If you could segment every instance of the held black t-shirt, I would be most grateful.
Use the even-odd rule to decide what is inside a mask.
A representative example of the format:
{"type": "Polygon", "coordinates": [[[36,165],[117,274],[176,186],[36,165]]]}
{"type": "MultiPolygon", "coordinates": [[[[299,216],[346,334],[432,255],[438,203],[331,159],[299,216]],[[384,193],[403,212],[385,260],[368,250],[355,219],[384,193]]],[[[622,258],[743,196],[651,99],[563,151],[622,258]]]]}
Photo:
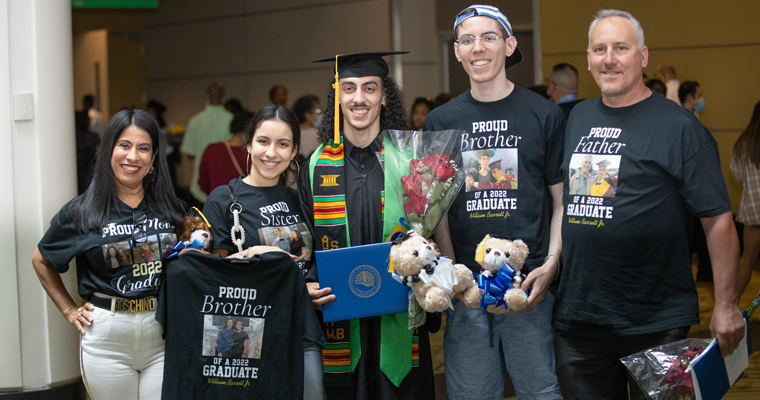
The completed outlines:
{"type": "Polygon", "coordinates": [[[243,260],[189,251],[170,261],[165,281],[162,286],[156,318],[163,326],[166,343],[162,399],[221,399],[244,398],[280,399],[303,399],[303,344],[305,340],[324,346],[324,337],[300,271],[288,255],[281,252],[271,252],[243,260]],[[220,357],[217,352],[217,339],[229,325],[233,331],[231,348],[220,357]],[[242,357],[246,339],[248,352],[242,357]],[[237,324],[241,324],[242,332],[236,332],[237,324]]]}
{"type": "MultiPolygon", "coordinates": [[[[306,257],[296,262],[305,275],[308,262],[312,256],[311,247],[311,234],[301,216],[296,190],[280,184],[269,187],[259,187],[248,185],[240,177],[230,181],[243,210],[239,215],[240,224],[245,230],[244,250],[251,246],[266,245],[282,248],[297,256],[301,256],[301,248],[296,255],[291,244],[300,240],[306,244],[306,257]]],[[[214,249],[222,249],[234,253],[238,252],[237,246],[232,241],[231,234],[234,218],[230,208],[232,203],[228,186],[222,185],[213,190],[204,205],[203,212],[210,223],[214,249]]],[[[240,238],[240,234],[236,232],[236,238],[240,238]]]]}
{"type": "Polygon", "coordinates": [[[99,231],[91,231],[85,234],[78,233],[74,226],[74,216],[79,203],[74,202],[64,207],[51,222],[51,226],[38,244],[38,248],[43,257],[53,269],[60,273],[66,272],[72,259],[76,256],[77,262],[78,292],[82,298],[89,299],[94,292],[130,299],[142,298],[157,295],[164,271],[164,261],[176,241],[175,228],[162,216],[154,214],[144,199],[136,209],[142,211],[147,217],[146,229],[147,239],[143,244],[135,244],[132,237],[132,231],[134,227],[133,209],[120,200],[118,208],[111,211],[107,224],[99,231]]]}
{"type": "Polygon", "coordinates": [[[481,102],[474,99],[469,90],[429,114],[425,121],[424,130],[431,131],[450,129],[462,129],[466,131],[462,136],[460,145],[466,174],[468,178],[449,211],[448,216],[450,231],[455,234],[454,247],[457,261],[466,265],[478,273],[481,267],[474,261],[476,247],[486,234],[499,234],[522,240],[529,246],[530,254],[525,266],[527,272],[542,265],[548,251],[552,205],[552,199],[548,186],[562,182],[559,172],[562,155],[565,116],[557,105],[522,87],[516,85],[513,91],[503,99],[491,102],[481,102]],[[511,189],[500,189],[495,183],[500,175],[509,181],[511,189]],[[487,168],[492,179],[480,175],[481,168],[487,168]]]}
{"type": "Polygon", "coordinates": [[[554,325],[561,330],[583,329],[598,325],[626,335],[651,333],[699,323],[697,294],[692,276],[686,229],[687,213],[702,218],[715,216],[731,210],[720,165],[717,144],[707,129],[692,115],[671,101],[658,95],[654,95],[629,107],[613,108],[604,105],[600,98],[585,101],[574,108],[568,123],[562,172],[565,181],[563,203],[565,210],[562,226],[564,268],[558,291],[554,314],[554,325]],[[589,156],[593,167],[590,173],[602,187],[598,192],[592,186],[591,195],[569,195],[569,179],[589,156]]]}

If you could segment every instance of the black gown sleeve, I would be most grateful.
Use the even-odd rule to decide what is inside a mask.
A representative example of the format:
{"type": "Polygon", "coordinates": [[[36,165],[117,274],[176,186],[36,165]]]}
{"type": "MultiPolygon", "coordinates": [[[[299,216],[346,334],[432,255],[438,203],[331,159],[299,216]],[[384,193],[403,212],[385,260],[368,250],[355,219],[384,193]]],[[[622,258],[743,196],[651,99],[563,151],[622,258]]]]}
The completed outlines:
{"type": "MultiPolygon", "coordinates": [[[[314,236],[314,228],[313,196],[312,194],[309,169],[309,161],[308,159],[301,165],[298,183],[298,195],[301,214],[311,234],[312,242],[311,247],[314,251],[318,250],[316,246],[317,239],[314,236]]],[[[305,278],[306,282],[318,282],[318,277],[316,265],[316,256],[313,256],[308,262],[305,278]]]]}

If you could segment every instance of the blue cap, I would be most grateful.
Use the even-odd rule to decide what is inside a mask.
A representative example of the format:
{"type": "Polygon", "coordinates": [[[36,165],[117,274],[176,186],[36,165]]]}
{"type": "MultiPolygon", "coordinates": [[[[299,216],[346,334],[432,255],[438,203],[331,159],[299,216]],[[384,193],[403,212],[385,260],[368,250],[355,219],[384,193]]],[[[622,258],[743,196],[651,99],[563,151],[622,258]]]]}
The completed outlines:
{"type": "MultiPolygon", "coordinates": [[[[480,5],[476,4],[468,7],[461,11],[456,17],[454,27],[455,33],[459,24],[466,19],[475,16],[482,16],[489,17],[496,20],[506,31],[509,37],[513,36],[513,31],[510,23],[505,15],[496,7],[488,5],[480,5]]],[[[505,67],[507,68],[516,64],[523,60],[523,55],[519,49],[516,47],[512,55],[507,57],[505,67]]]]}
{"type": "Polygon", "coordinates": [[[496,7],[488,5],[479,5],[475,4],[468,7],[459,13],[456,17],[454,28],[455,32],[459,24],[466,19],[475,16],[486,16],[494,19],[502,25],[507,32],[509,36],[513,36],[513,31],[510,23],[505,15],[496,7]]]}

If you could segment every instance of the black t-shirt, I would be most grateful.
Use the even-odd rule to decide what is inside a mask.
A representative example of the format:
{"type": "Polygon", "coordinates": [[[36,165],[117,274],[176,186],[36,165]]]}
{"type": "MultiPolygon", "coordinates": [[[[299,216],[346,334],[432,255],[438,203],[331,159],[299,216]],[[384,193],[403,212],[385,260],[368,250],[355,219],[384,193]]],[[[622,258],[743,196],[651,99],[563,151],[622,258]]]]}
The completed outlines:
{"type": "MultiPolygon", "coordinates": [[[[300,237],[307,238],[306,243],[311,243],[311,234],[300,213],[298,198],[295,190],[280,184],[269,187],[259,187],[248,185],[240,177],[230,181],[243,210],[239,215],[240,224],[245,230],[245,241],[242,249],[258,245],[269,245],[292,250],[292,231],[296,230],[300,237]],[[288,243],[277,243],[282,240],[288,243]]],[[[239,251],[233,243],[230,233],[235,219],[230,209],[232,203],[228,186],[222,185],[213,190],[204,205],[203,212],[210,223],[214,249],[222,249],[235,253],[239,251]]],[[[311,248],[306,246],[307,256],[296,263],[305,275],[308,262],[312,257],[311,248]]],[[[240,238],[240,234],[236,232],[236,238],[240,238]]]]}
{"type": "Polygon", "coordinates": [[[522,240],[529,246],[530,254],[525,266],[527,272],[542,265],[548,250],[552,204],[552,199],[548,186],[562,182],[559,172],[566,118],[557,105],[522,87],[516,85],[513,91],[503,99],[491,102],[481,102],[474,99],[469,90],[429,114],[425,121],[424,130],[431,131],[450,129],[465,129],[460,145],[466,174],[471,177],[476,175],[483,164],[493,171],[498,161],[505,176],[511,176],[510,183],[511,189],[500,189],[491,181],[468,180],[457,196],[448,214],[450,231],[457,234],[454,246],[457,261],[477,272],[481,267],[474,261],[476,247],[486,234],[499,234],[522,240]]]}
{"type": "Polygon", "coordinates": [[[564,265],[554,313],[554,325],[561,330],[584,329],[600,326],[625,335],[646,334],[699,323],[697,294],[692,276],[686,229],[687,212],[697,217],[712,217],[731,210],[721,170],[717,145],[711,135],[694,116],[664,97],[653,95],[639,103],[623,108],[609,108],[598,98],[581,103],[574,108],[568,123],[562,172],[565,181],[563,203],[565,210],[562,227],[564,265]],[[592,187],[590,196],[569,194],[570,168],[579,169],[583,158],[592,156],[594,175],[599,175],[600,164],[606,163],[606,180],[597,193],[592,187]]]}
{"type": "Polygon", "coordinates": [[[176,241],[175,228],[163,217],[152,212],[145,199],[136,207],[147,216],[146,232],[148,236],[144,243],[136,245],[132,239],[132,231],[134,227],[133,208],[118,200],[118,209],[112,210],[105,227],[100,231],[90,231],[85,234],[78,233],[74,226],[74,216],[78,205],[76,201],[64,206],[51,222],[51,226],[38,244],[39,251],[52,268],[60,273],[66,272],[72,259],[76,256],[77,262],[78,292],[82,298],[89,299],[93,293],[97,292],[112,296],[132,299],[157,296],[164,271],[164,259],[161,253],[162,244],[167,243],[172,247],[176,241]]]}
{"type": "Polygon", "coordinates": [[[228,399],[232,398],[303,399],[303,341],[307,340],[324,346],[324,337],[300,271],[288,255],[280,252],[271,252],[243,260],[233,259],[190,251],[169,262],[165,281],[162,286],[156,318],[163,326],[166,342],[162,399],[228,399]],[[231,336],[232,344],[226,355],[218,357],[216,342],[229,317],[233,319],[233,328],[242,323],[243,332],[233,332],[231,336]],[[246,358],[240,358],[246,337],[249,343],[246,358]]]}

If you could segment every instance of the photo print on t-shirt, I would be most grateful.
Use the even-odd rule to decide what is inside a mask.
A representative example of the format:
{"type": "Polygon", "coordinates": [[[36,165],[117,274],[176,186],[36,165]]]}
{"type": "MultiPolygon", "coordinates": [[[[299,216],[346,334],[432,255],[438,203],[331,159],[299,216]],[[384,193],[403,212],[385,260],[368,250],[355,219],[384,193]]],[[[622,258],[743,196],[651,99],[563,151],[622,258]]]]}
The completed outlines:
{"type": "Polygon", "coordinates": [[[517,189],[518,185],[518,150],[515,148],[501,148],[497,149],[481,149],[462,152],[463,163],[465,171],[465,192],[494,189],[517,189]]]}
{"type": "Polygon", "coordinates": [[[312,253],[311,242],[312,244],[312,237],[305,223],[298,223],[300,224],[276,227],[263,227],[258,230],[260,243],[271,246],[278,247],[292,255],[296,256],[295,262],[301,269],[305,273],[304,269],[311,257],[312,253]]]}
{"type": "Polygon", "coordinates": [[[265,320],[262,318],[236,317],[221,315],[204,315],[202,355],[206,356],[232,358],[249,358],[260,359],[262,347],[265,320]]]}
{"type": "Polygon", "coordinates": [[[160,259],[161,252],[159,248],[158,235],[149,235],[145,242],[137,244],[133,248],[133,255],[134,263],[145,263],[159,261],[160,259]]]}
{"type": "Polygon", "coordinates": [[[165,259],[173,252],[173,248],[177,241],[176,234],[170,233],[160,233],[159,236],[159,242],[161,253],[161,258],[165,259]]]}
{"type": "Polygon", "coordinates": [[[128,241],[124,241],[101,245],[106,265],[112,268],[116,268],[132,264],[132,260],[131,243],[128,241]]]}
{"type": "Polygon", "coordinates": [[[578,195],[588,195],[598,197],[615,197],[615,193],[618,185],[618,177],[621,159],[622,156],[618,155],[580,154],[573,154],[570,161],[568,179],[570,179],[569,195],[573,196],[578,195]]]}

